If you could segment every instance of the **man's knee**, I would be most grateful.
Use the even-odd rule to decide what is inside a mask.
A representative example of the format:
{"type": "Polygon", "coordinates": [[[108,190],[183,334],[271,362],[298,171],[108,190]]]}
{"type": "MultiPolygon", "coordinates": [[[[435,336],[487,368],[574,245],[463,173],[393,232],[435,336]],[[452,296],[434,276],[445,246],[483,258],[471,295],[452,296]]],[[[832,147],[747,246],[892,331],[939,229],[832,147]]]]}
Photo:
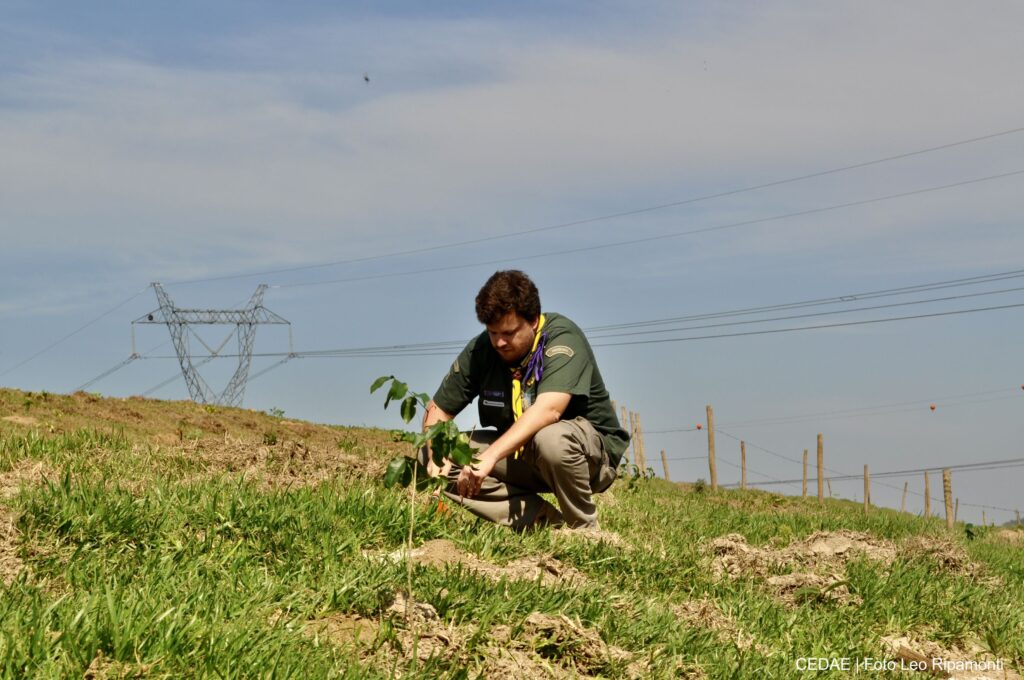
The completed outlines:
{"type": "Polygon", "coordinates": [[[539,430],[534,436],[533,445],[538,459],[550,462],[559,462],[563,460],[566,454],[570,452],[573,447],[573,436],[572,425],[567,421],[560,421],[539,430]]]}

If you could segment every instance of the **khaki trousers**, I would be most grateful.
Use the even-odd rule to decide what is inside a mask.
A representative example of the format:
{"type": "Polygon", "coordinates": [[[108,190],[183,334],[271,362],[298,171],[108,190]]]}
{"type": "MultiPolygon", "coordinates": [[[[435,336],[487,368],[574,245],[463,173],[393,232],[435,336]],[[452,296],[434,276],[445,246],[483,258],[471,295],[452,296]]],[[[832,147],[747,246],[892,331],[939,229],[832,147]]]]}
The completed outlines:
{"type": "MultiPolygon", "coordinates": [[[[444,493],[451,500],[465,507],[478,516],[501,525],[522,529],[535,525],[566,525],[572,528],[597,528],[597,514],[592,495],[608,488],[615,479],[616,471],[611,467],[601,437],[589,421],[582,417],[564,420],[541,429],[516,458],[509,457],[499,462],[483,482],[479,493],[472,498],[460,498],[456,484],[461,468],[454,464],[448,475],[448,485],[444,493]],[[558,509],[537,494],[552,493],[557,499],[558,509]]],[[[493,431],[473,432],[472,443],[477,450],[484,451],[499,435],[493,431]]]]}

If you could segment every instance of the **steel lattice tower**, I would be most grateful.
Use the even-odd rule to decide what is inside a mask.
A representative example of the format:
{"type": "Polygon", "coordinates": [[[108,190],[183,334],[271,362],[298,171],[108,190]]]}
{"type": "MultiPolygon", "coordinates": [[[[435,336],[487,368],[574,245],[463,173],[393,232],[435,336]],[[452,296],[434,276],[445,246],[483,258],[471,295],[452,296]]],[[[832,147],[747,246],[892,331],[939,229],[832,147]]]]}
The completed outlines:
{"type": "Polygon", "coordinates": [[[187,309],[177,308],[159,283],[152,283],[160,306],[158,309],[133,321],[133,329],[135,324],[163,324],[167,326],[192,400],[198,403],[210,403],[229,406],[240,406],[249,375],[256,329],[259,324],[277,324],[288,325],[290,334],[290,322],[263,307],[263,295],[268,286],[260,283],[245,308],[238,310],[187,309]],[[211,357],[217,357],[233,336],[238,336],[238,366],[225,389],[219,394],[213,391],[199,373],[192,359],[189,347],[189,331],[210,353],[211,357]],[[209,346],[200,336],[190,329],[189,325],[234,325],[235,327],[216,349],[209,346]]]}

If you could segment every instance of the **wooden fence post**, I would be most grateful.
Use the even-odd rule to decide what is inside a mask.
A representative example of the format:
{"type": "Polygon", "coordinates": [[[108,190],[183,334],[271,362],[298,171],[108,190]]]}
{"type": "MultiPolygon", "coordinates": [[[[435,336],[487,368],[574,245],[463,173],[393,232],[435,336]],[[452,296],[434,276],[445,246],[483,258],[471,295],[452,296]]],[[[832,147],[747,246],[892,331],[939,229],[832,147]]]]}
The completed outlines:
{"type": "Polygon", "coordinates": [[[808,450],[804,448],[803,455],[803,467],[802,490],[802,498],[807,498],[807,483],[808,477],[807,473],[808,469],[808,450]]]}
{"type": "Polygon", "coordinates": [[[909,482],[905,482],[902,496],[901,505],[901,512],[905,512],[906,500],[908,489],[909,482]]]}
{"type": "Polygon", "coordinates": [[[866,514],[869,510],[870,504],[870,484],[869,467],[866,463],[864,466],[864,511],[866,514]]]}
{"type": "Polygon", "coordinates": [[[958,517],[959,498],[958,497],[955,499],[954,510],[954,521],[957,521],[958,517]]]}
{"type": "Polygon", "coordinates": [[[1016,519],[1016,523],[1018,527],[1021,525],[1020,512],[1019,510],[1015,510],[1016,519]]]}
{"type": "Polygon", "coordinates": [[[646,473],[648,467],[648,463],[646,457],[646,452],[641,421],[641,417],[639,413],[636,413],[636,417],[637,435],[639,443],[639,455],[641,462],[641,469],[646,473]]]}
{"type": "Polygon", "coordinates": [[[741,440],[740,444],[741,454],[741,490],[747,490],[747,475],[746,456],[745,441],[741,440]]]}
{"type": "Polygon", "coordinates": [[[823,502],[823,481],[823,436],[820,432],[817,436],[817,493],[819,502],[823,502]]]}
{"type": "Polygon", "coordinates": [[[930,518],[930,490],[928,472],[927,469],[924,473],[924,518],[930,518]]]}
{"type": "Polygon", "coordinates": [[[828,489],[829,499],[833,498],[833,493],[830,479],[826,479],[826,481],[828,489]]]}
{"type": "Polygon", "coordinates": [[[717,490],[718,486],[717,479],[717,468],[715,454],[714,421],[713,418],[713,409],[711,405],[707,405],[706,409],[708,433],[708,442],[709,470],[711,486],[712,490],[717,490]]]}
{"type": "Polygon", "coordinates": [[[665,449],[661,449],[661,457],[663,465],[664,479],[667,481],[671,481],[669,474],[668,466],[665,449]]]}
{"type": "Polygon", "coordinates": [[[982,510],[982,525],[983,527],[987,526],[987,521],[986,514],[984,510],[982,510]]]}
{"type": "Polygon", "coordinates": [[[952,496],[952,492],[951,473],[950,469],[947,468],[942,470],[943,482],[943,489],[946,518],[946,523],[947,529],[952,529],[954,525],[954,512],[952,496]]]}

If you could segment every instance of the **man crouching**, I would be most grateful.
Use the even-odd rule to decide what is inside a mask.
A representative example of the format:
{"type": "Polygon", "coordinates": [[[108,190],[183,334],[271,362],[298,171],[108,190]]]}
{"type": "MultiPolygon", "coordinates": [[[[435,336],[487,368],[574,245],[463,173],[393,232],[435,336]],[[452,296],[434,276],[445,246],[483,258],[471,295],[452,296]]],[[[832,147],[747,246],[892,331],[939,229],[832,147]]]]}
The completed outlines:
{"type": "Polygon", "coordinates": [[[616,416],[589,343],[577,325],[557,313],[542,313],[538,289],[525,273],[516,270],[495,272],[476,296],[476,317],[487,329],[469,342],[451,366],[425,412],[423,430],[440,421],[451,420],[477,397],[480,423],[491,430],[475,431],[471,439],[479,459],[473,466],[458,466],[447,460],[439,469],[425,452],[429,476],[445,475],[449,481],[445,494],[482,518],[519,529],[547,524],[597,529],[597,512],[592,496],[607,489],[615,479],[617,465],[630,440],[616,416]],[[558,510],[537,494],[550,491],[558,500],[558,510]]]}

